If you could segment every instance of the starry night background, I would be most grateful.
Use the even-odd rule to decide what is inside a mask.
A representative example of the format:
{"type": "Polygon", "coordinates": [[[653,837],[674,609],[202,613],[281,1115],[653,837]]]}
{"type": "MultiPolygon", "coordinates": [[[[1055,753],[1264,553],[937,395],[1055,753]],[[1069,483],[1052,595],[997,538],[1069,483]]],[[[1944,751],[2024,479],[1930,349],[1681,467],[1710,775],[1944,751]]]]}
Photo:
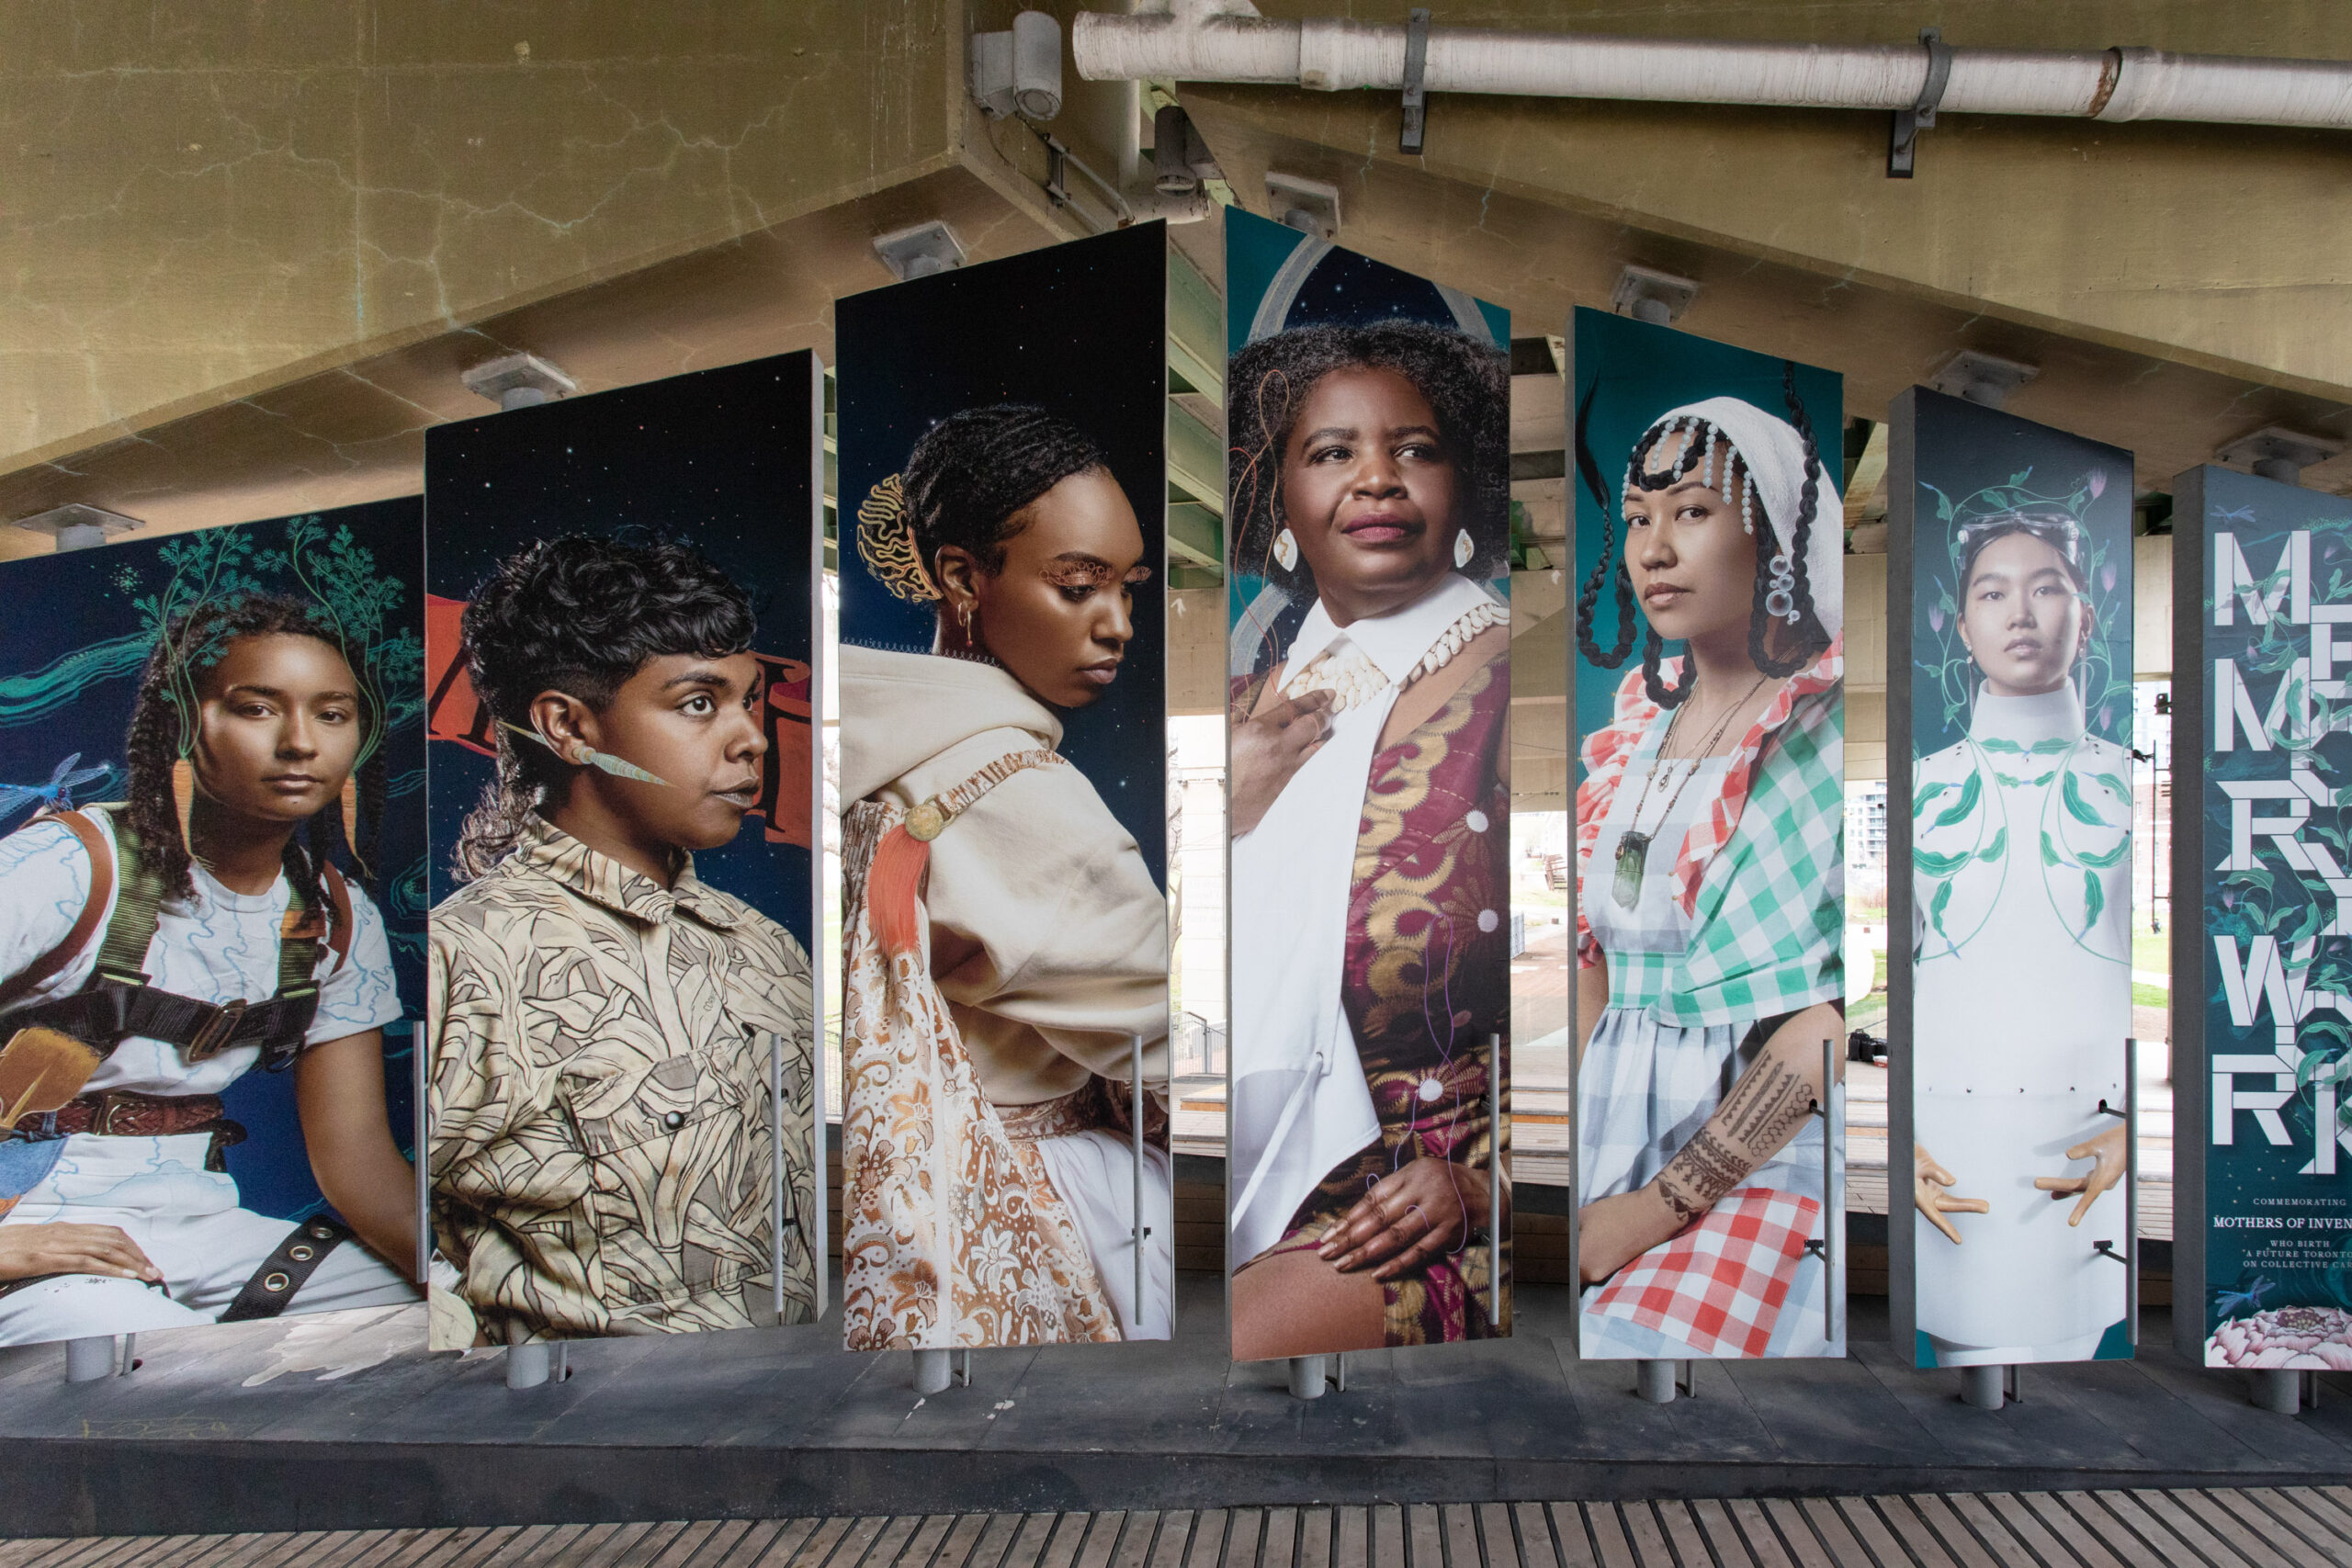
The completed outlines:
{"type": "Polygon", "coordinates": [[[836,304],[840,514],[846,522],[840,558],[840,635],[845,643],[906,652],[929,652],[933,641],[935,612],[898,600],[870,576],[854,543],[855,510],[874,485],[899,470],[916,440],[937,421],[963,409],[1013,401],[1041,406],[1075,422],[1102,447],[1141,524],[1152,581],[1134,595],[1134,637],[1116,682],[1090,708],[1057,711],[1066,729],[1060,752],[1084,773],[1138,846],[1156,880],[1164,887],[1167,825],[1165,708],[1165,230],[1158,221],[844,299],[836,304]]]}
{"type": "MultiPolygon", "coordinates": [[[[437,598],[464,602],[497,562],[538,537],[636,532],[691,545],[749,592],[757,619],[754,651],[806,663],[812,661],[817,394],[814,357],[805,351],[437,426],[427,432],[425,506],[429,592],[437,598]]],[[[696,875],[752,904],[814,952],[812,862],[808,847],[769,841],[758,819],[749,818],[734,843],[695,855],[696,875]]],[[[455,741],[435,739],[430,789],[433,904],[456,890],[449,860],[463,820],[494,774],[491,759],[455,741]]],[[[443,649],[428,646],[428,670],[442,668],[443,649]]]]}
{"type": "MultiPolygon", "coordinates": [[[[0,618],[0,831],[21,828],[43,803],[29,793],[48,784],[69,755],[80,755],[75,771],[104,769],[48,805],[85,806],[124,798],[125,740],[139,678],[153,640],[137,600],[157,594],[177,575],[184,585],[225,559],[263,590],[307,596],[284,562],[298,527],[304,560],[343,531],[371,558],[375,580],[393,592],[376,639],[421,641],[423,615],[421,506],[408,498],[154,538],[130,537],[100,547],[0,563],[0,590],[12,604],[40,605],[39,614],[0,618]]],[[[414,1145],[413,1021],[422,1015],[424,908],[424,746],[413,649],[405,688],[383,693],[392,710],[384,740],[387,813],[379,854],[385,874],[371,885],[353,879],[371,893],[387,928],[404,1018],[384,1030],[388,1111],[396,1141],[406,1155],[414,1145]]],[[[222,1094],[227,1115],[248,1132],[224,1156],[244,1207],[293,1221],[325,1210],[302,1141],[290,1074],[253,1071],[222,1094]]]]}

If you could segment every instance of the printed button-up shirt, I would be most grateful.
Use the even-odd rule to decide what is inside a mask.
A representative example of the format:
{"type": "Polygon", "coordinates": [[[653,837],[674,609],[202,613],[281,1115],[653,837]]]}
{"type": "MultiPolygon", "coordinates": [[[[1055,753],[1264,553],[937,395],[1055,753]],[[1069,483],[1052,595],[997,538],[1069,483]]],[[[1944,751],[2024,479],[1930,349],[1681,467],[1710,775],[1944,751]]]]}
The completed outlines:
{"type": "MultiPolygon", "coordinates": [[[[782,1255],[786,1322],[815,1317],[810,1142],[813,994],[806,952],[786,931],[738,899],[698,882],[690,864],[668,889],[534,818],[514,853],[432,911],[428,977],[430,1175],[436,1242],[461,1276],[458,1292],[492,1341],[739,1327],[771,1321],[778,1128],[786,1182],[782,1255]],[[784,1103],[772,1107],[771,1055],[780,1038],[784,1103]]],[[[467,1314],[441,1313],[435,1325],[461,1323],[467,1314]]]]}

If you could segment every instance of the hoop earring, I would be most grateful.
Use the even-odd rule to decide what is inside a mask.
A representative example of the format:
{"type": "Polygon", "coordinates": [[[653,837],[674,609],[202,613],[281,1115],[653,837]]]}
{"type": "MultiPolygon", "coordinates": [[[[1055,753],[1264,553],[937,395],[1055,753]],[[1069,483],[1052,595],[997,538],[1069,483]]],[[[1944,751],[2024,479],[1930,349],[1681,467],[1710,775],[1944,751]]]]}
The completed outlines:
{"type": "Polygon", "coordinates": [[[1453,564],[1456,570],[1466,569],[1475,554],[1475,544],[1467,528],[1458,531],[1453,552],[1453,564]]]}
{"type": "Polygon", "coordinates": [[[1273,539],[1272,553],[1275,560],[1283,571],[1288,572],[1295,570],[1297,562],[1298,550],[1295,539],[1290,529],[1285,525],[1273,539]]]}

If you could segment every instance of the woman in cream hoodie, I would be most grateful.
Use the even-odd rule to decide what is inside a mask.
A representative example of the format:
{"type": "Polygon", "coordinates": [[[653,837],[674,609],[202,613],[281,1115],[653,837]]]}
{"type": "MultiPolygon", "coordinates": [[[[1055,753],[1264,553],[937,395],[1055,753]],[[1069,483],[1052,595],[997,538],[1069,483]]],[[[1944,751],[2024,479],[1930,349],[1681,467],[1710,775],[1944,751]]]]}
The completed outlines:
{"type": "Polygon", "coordinates": [[[933,427],[859,512],[859,547],[870,570],[899,597],[936,604],[937,632],[931,653],[841,648],[845,893],[844,1314],[850,1348],[941,1348],[1168,1337],[1172,1261],[1163,1090],[1148,1100],[1142,1223],[1148,1232],[1141,1270],[1134,1251],[1133,1036],[1141,1036],[1146,1086],[1167,1082],[1167,907],[1135,843],[1083,774],[1060,757],[1057,710],[1090,705],[1115,681],[1133,635],[1131,594],[1150,577],[1134,510],[1092,441],[1068,422],[1032,407],[964,410],[933,427]]]}

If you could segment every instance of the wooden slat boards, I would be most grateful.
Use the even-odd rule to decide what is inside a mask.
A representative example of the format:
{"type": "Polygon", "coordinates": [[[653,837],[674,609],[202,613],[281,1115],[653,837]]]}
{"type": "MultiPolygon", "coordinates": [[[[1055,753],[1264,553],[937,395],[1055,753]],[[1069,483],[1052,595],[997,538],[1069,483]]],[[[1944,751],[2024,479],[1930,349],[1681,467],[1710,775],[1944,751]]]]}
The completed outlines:
{"type": "Polygon", "coordinates": [[[1198,1511],[884,1517],[0,1541],[0,1568],[2133,1568],[2148,1562],[2195,1568],[2352,1568],[2352,1488],[2335,1487],[1857,1496],[1835,1498],[1278,1507],[1198,1511]]]}

